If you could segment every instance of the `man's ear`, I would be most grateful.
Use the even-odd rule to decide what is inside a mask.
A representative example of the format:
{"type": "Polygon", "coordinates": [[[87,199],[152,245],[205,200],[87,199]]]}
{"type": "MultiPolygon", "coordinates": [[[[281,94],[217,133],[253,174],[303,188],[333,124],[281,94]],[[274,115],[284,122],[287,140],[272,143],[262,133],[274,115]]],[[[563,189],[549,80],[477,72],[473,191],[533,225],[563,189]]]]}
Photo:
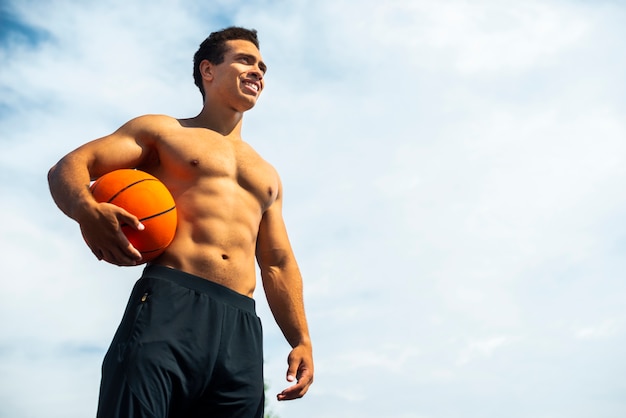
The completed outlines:
{"type": "Polygon", "coordinates": [[[200,74],[201,74],[204,79],[211,80],[213,79],[213,75],[214,65],[210,62],[207,60],[203,60],[199,65],[200,74]]]}

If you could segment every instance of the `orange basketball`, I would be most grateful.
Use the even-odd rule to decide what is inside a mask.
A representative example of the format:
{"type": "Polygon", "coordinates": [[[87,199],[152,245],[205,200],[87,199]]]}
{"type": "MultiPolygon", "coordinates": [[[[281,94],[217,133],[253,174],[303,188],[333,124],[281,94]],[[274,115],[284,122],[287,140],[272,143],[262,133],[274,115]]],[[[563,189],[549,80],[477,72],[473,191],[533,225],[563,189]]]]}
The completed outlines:
{"type": "Polygon", "coordinates": [[[137,217],[145,227],[141,232],[127,225],[122,225],[122,229],[131,243],[142,255],[141,263],[151,261],[163,252],[174,238],[177,222],[177,215],[175,202],[171,194],[164,184],[155,177],[142,171],[133,169],[120,169],[106,174],[97,179],[89,188],[98,202],[106,202],[119,206],[137,217]]]}

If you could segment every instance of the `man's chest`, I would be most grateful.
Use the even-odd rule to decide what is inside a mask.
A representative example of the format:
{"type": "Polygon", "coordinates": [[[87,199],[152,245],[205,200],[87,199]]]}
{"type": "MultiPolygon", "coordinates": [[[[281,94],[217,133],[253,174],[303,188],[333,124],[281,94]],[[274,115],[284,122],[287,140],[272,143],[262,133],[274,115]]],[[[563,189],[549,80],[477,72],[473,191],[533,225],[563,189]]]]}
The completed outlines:
{"type": "Polygon", "coordinates": [[[245,190],[255,196],[263,206],[269,206],[276,198],[279,186],[278,175],[272,166],[263,159],[248,145],[241,141],[233,143],[222,138],[216,139],[208,137],[201,140],[187,140],[183,138],[162,142],[158,148],[159,169],[167,177],[173,176],[178,182],[186,183],[190,185],[210,180],[222,179],[227,180],[224,184],[233,184],[245,190]]]}

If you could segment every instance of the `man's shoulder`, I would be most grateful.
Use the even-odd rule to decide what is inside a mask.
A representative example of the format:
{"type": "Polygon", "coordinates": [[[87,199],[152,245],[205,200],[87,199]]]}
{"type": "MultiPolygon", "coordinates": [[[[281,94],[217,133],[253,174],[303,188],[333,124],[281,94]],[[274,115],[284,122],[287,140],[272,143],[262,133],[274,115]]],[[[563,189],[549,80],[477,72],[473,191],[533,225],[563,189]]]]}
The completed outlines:
{"type": "Polygon", "coordinates": [[[179,120],[171,116],[166,115],[162,114],[145,114],[132,119],[129,123],[141,125],[176,125],[180,126],[179,120]]]}
{"type": "Polygon", "coordinates": [[[181,127],[180,122],[171,116],[158,114],[146,114],[134,118],[128,121],[121,129],[134,138],[155,139],[167,136],[167,133],[181,127]]]}

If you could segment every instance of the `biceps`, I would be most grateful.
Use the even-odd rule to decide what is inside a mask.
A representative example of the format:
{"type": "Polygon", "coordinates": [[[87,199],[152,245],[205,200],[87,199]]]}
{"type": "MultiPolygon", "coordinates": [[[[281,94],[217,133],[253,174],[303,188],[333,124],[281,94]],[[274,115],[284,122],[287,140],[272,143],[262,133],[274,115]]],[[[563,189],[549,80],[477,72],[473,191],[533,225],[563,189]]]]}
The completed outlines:
{"type": "Polygon", "coordinates": [[[290,261],[293,256],[291,247],[284,222],[281,216],[267,212],[261,220],[257,242],[257,258],[261,267],[283,267],[290,261]]]}
{"type": "Polygon", "coordinates": [[[98,177],[107,172],[122,168],[133,168],[139,165],[143,160],[147,159],[149,152],[146,147],[142,146],[134,139],[130,137],[113,134],[112,135],[95,140],[84,145],[75,151],[76,155],[82,157],[87,165],[90,174],[92,178],[98,177]]]}

